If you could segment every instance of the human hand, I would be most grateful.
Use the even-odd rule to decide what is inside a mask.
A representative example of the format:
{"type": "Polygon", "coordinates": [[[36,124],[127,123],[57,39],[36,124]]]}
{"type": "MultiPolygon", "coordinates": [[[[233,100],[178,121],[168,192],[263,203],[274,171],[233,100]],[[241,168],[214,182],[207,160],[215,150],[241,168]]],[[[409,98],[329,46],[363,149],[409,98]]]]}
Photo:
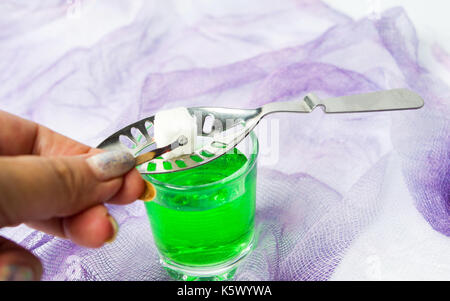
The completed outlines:
{"type": "MultiPolygon", "coordinates": [[[[114,240],[119,227],[113,217],[109,215],[104,203],[117,204],[128,204],[134,201],[144,193],[146,184],[125,152],[106,152],[84,145],[37,124],[10,114],[0,111],[0,208],[0,227],[13,226],[24,223],[31,227],[59,237],[69,239],[81,246],[95,248],[114,240]]],[[[33,254],[10,240],[0,237],[0,280],[39,280],[42,273],[41,263],[33,254]]]]}

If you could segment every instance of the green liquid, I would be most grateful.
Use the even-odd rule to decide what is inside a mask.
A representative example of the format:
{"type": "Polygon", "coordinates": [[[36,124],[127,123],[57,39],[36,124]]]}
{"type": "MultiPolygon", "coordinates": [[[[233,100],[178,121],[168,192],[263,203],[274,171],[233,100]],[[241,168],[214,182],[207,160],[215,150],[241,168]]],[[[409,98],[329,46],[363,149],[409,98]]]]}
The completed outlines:
{"type": "Polygon", "coordinates": [[[208,163],[192,169],[173,173],[150,175],[143,175],[148,180],[154,179],[167,184],[186,186],[191,186],[188,190],[180,191],[156,186],[157,190],[156,200],[145,203],[152,229],[155,242],[163,258],[177,264],[192,266],[205,266],[223,263],[238,257],[248,249],[253,237],[255,205],[256,175],[256,165],[246,174],[220,184],[211,185],[206,189],[198,186],[219,181],[233,174],[247,163],[247,158],[235,148],[234,153],[228,153],[208,163]]]}

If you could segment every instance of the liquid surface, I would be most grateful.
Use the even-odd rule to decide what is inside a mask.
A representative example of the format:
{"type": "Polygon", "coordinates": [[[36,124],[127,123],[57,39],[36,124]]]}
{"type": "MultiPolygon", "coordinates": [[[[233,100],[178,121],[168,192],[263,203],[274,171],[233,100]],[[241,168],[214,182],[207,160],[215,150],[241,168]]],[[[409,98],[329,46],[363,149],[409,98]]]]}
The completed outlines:
{"type": "Polygon", "coordinates": [[[247,157],[235,149],[235,153],[228,153],[208,163],[195,168],[173,173],[150,175],[143,176],[150,180],[154,178],[161,182],[168,183],[174,185],[190,186],[189,189],[180,191],[157,186],[157,196],[154,201],[145,203],[149,217],[156,245],[165,260],[179,264],[193,266],[205,266],[223,263],[236,257],[245,252],[252,240],[253,236],[255,204],[256,174],[256,165],[246,174],[231,181],[211,186],[207,189],[197,186],[219,181],[236,172],[247,163],[247,157]]]}

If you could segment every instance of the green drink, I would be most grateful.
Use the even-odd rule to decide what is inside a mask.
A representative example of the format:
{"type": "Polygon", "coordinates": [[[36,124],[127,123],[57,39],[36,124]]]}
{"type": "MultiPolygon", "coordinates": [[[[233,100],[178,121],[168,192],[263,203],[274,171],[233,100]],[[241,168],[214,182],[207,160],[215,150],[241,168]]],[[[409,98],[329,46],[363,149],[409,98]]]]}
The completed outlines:
{"type": "Polygon", "coordinates": [[[171,173],[161,174],[143,175],[145,179],[153,183],[157,191],[156,197],[153,201],[145,203],[156,245],[160,253],[163,264],[175,278],[187,280],[206,279],[228,279],[234,271],[236,263],[250,251],[254,234],[254,222],[255,204],[257,140],[253,135],[254,144],[253,151],[246,155],[237,148],[213,161],[192,169],[171,173]]]}

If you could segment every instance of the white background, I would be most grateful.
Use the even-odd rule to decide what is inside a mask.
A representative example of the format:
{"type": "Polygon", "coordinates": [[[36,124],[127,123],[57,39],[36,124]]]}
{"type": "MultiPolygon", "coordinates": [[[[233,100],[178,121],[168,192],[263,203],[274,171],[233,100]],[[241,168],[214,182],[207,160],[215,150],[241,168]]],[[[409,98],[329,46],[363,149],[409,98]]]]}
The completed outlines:
{"type": "Polygon", "coordinates": [[[348,15],[356,20],[370,15],[375,16],[387,9],[398,6],[403,7],[415,26],[420,43],[419,46],[419,57],[422,64],[428,68],[433,74],[438,76],[448,84],[450,85],[450,1],[438,0],[324,0],[329,6],[348,15]],[[433,46],[435,51],[440,48],[447,53],[443,62],[437,62],[433,54],[433,46]]]}

